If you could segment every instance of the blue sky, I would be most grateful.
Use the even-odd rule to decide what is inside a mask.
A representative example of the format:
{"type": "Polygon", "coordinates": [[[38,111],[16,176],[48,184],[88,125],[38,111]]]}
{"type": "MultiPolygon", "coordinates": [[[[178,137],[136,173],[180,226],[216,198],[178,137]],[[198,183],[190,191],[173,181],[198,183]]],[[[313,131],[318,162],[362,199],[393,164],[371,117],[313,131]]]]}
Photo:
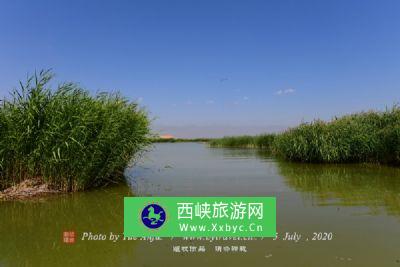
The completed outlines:
{"type": "Polygon", "coordinates": [[[237,133],[252,128],[254,132],[289,126],[316,118],[328,119],[335,115],[369,109],[382,109],[400,101],[400,1],[286,1],[110,1],[103,3],[96,1],[0,1],[0,94],[4,95],[29,73],[45,68],[53,68],[57,81],[74,81],[94,92],[100,90],[118,90],[131,99],[139,100],[156,119],[154,124],[164,128],[173,127],[176,135],[185,127],[197,126],[195,131],[187,135],[202,135],[200,127],[239,127],[237,133]]]}

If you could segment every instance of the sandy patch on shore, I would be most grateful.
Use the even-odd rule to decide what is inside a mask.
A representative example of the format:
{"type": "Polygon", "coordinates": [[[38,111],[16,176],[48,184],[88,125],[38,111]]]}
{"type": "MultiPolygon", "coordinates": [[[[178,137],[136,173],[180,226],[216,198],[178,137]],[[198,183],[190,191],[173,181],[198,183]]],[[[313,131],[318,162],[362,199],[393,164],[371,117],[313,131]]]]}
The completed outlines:
{"type": "Polygon", "coordinates": [[[48,184],[43,184],[42,182],[35,180],[28,179],[18,184],[6,189],[2,191],[0,191],[0,201],[2,200],[6,200],[25,199],[34,197],[38,196],[42,196],[48,194],[59,193],[59,191],[50,188],[48,184]]]}

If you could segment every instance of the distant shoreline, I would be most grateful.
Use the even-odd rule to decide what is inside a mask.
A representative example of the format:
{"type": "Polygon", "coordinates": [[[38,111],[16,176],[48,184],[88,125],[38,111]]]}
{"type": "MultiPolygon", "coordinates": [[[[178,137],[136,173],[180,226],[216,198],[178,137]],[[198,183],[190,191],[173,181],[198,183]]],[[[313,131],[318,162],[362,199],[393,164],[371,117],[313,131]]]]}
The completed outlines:
{"type": "Polygon", "coordinates": [[[154,138],[156,139],[151,139],[151,142],[154,143],[172,143],[189,142],[209,142],[213,139],[209,138],[187,138],[189,139],[181,138],[154,138]]]}

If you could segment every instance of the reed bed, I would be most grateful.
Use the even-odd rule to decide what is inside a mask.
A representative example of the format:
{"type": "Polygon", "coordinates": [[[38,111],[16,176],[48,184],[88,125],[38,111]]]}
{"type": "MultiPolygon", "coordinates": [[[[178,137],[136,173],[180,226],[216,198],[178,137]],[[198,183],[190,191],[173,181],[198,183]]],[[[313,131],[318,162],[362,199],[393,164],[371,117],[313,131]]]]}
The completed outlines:
{"type": "Polygon", "coordinates": [[[396,106],[391,109],[383,112],[365,112],[344,116],[339,118],[335,118],[329,122],[325,122],[318,120],[308,124],[302,124],[279,135],[274,144],[275,150],[277,154],[288,160],[304,162],[348,163],[353,162],[362,162],[383,163],[400,165],[400,108],[396,106]]]}
{"type": "Polygon", "coordinates": [[[130,161],[140,154],[149,142],[148,138],[149,130],[149,121],[146,113],[134,103],[117,94],[100,93],[94,96],[74,83],[66,83],[59,85],[54,91],[50,87],[50,82],[53,76],[50,71],[43,71],[28,79],[26,83],[20,84],[20,88],[12,91],[11,97],[3,100],[0,105],[0,190],[28,179],[38,180],[62,191],[76,191],[118,182],[123,180],[123,171],[130,161]]]}
{"type": "MultiPolygon", "coordinates": [[[[310,123],[303,123],[282,133],[271,136],[264,141],[260,141],[260,136],[249,136],[227,137],[210,141],[210,145],[216,147],[249,147],[264,148],[270,150],[277,156],[290,161],[324,163],[379,163],[396,165],[400,165],[400,109],[397,105],[392,108],[381,112],[374,111],[364,112],[348,115],[334,119],[328,122],[317,120],[310,123]]],[[[260,135],[267,137],[268,135],[260,135]]]]}

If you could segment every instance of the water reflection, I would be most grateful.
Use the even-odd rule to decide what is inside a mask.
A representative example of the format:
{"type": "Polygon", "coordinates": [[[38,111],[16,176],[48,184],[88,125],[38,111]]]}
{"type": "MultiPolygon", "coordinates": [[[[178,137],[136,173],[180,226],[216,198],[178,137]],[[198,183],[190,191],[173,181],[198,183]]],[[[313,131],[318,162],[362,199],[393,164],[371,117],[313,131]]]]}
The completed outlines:
{"type": "Polygon", "coordinates": [[[392,167],[371,165],[334,165],[306,164],[278,162],[278,168],[279,172],[283,177],[286,184],[295,190],[302,192],[304,196],[314,204],[319,205],[361,206],[368,206],[371,212],[376,214],[381,212],[383,208],[389,215],[400,215],[400,170],[392,167]]]}
{"type": "Polygon", "coordinates": [[[219,266],[229,261],[230,266],[392,266],[397,263],[400,231],[398,217],[400,213],[400,170],[388,167],[360,165],[318,165],[278,162],[265,152],[249,149],[212,149],[202,144],[182,144],[158,144],[144,159],[140,165],[126,170],[127,178],[131,188],[122,186],[79,193],[55,196],[41,200],[0,203],[0,266],[193,266],[219,266]],[[327,231],[335,233],[335,239],[329,242],[305,242],[297,244],[269,239],[254,241],[232,241],[209,243],[166,239],[162,241],[151,243],[139,241],[117,242],[82,241],[72,245],[62,244],[62,232],[66,230],[89,231],[100,233],[123,232],[123,197],[131,194],[132,190],[136,195],[175,196],[277,196],[278,232],[288,231],[310,236],[315,231],[327,231]],[[172,245],[206,244],[207,252],[203,254],[177,254],[172,252],[172,245]],[[246,245],[249,252],[245,254],[219,254],[214,252],[214,245],[246,245]],[[351,258],[347,265],[340,257],[351,258]],[[360,216],[367,209],[369,214],[360,216]]]}
{"type": "Polygon", "coordinates": [[[228,149],[208,148],[205,144],[183,143],[176,144],[157,144],[156,148],[148,154],[140,166],[126,169],[126,174],[128,182],[132,187],[136,195],[143,196],[254,196],[272,195],[277,192],[281,192],[287,188],[277,174],[277,170],[275,162],[264,154],[262,160],[256,155],[262,155],[257,150],[247,149],[228,149]]]}
{"type": "Polygon", "coordinates": [[[38,199],[23,201],[4,202],[0,203],[0,220],[1,224],[0,231],[0,266],[114,266],[121,265],[127,260],[134,260],[133,250],[136,245],[134,241],[119,242],[117,246],[113,242],[101,241],[79,241],[80,235],[84,232],[102,233],[107,234],[111,232],[116,233],[123,233],[123,197],[131,194],[127,185],[80,193],[68,194],[46,197],[42,199],[38,199]],[[79,235],[75,244],[70,245],[62,243],[62,233],[67,230],[76,231],[79,235]]]}

